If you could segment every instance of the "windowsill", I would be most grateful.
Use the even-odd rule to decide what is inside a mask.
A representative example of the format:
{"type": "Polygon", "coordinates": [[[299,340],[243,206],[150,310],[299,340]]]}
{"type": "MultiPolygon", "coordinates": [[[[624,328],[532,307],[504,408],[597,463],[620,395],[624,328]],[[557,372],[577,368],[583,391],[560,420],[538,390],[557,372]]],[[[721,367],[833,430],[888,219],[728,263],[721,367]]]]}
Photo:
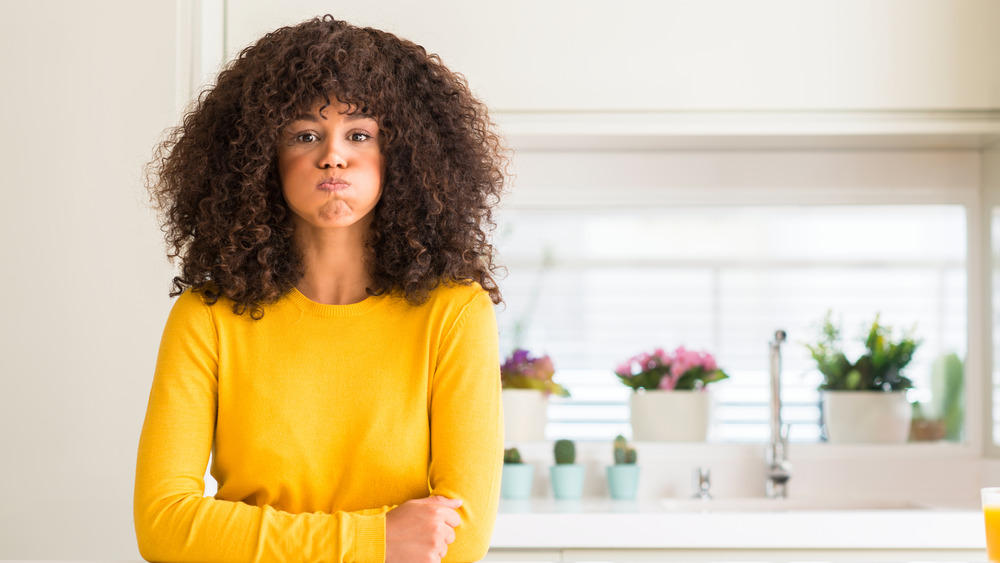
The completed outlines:
{"type": "MultiPolygon", "coordinates": [[[[885,445],[791,444],[788,451],[792,468],[789,490],[789,497],[824,498],[835,496],[854,498],[873,498],[888,501],[928,502],[975,505],[979,489],[988,475],[981,452],[969,444],[941,443],[885,445]]],[[[717,498],[763,497],[766,479],[765,444],[699,443],[649,443],[637,442],[636,446],[640,470],[639,499],[688,498],[693,493],[692,474],[696,468],[707,468],[711,474],[711,494],[717,498]]],[[[608,497],[605,467],[613,462],[611,442],[579,442],[577,446],[577,461],[586,467],[584,497],[608,497]]],[[[549,468],[553,463],[552,442],[517,443],[523,460],[535,467],[532,497],[550,498],[549,468]]]]}
{"type": "MultiPolygon", "coordinates": [[[[978,459],[983,456],[976,447],[964,442],[935,441],[931,442],[911,442],[899,444],[865,444],[805,443],[792,442],[789,446],[789,454],[792,459],[836,459],[862,457],[877,459],[901,459],[945,456],[966,459],[978,459]]],[[[708,441],[692,443],[633,442],[639,452],[654,456],[684,454],[710,455],[714,458],[742,457],[751,452],[765,450],[767,443],[752,443],[720,442],[708,441]]],[[[577,452],[582,458],[605,457],[611,446],[610,441],[577,441],[577,452]]],[[[543,452],[545,456],[551,456],[552,440],[533,442],[524,442],[516,444],[523,456],[538,457],[536,453],[543,452]]]]}

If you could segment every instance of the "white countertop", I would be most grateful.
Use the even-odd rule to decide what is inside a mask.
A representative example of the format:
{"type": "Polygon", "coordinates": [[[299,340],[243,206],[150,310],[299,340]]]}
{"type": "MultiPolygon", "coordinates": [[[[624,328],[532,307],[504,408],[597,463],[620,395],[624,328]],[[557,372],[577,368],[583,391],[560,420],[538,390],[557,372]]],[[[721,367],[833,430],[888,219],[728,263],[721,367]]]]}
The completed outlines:
{"type": "Polygon", "coordinates": [[[581,501],[558,501],[539,498],[521,501],[502,499],[491,545],[492,549],[660,549],[986,549],[983,516],[978,507],[945,507],[895,502],[851,502],[833,499],[811,502],[788,502],[766,499],[722,499],[702,510],[689,499],[667,499],[663,501],[613,501],[609,499],[585,499],[581,501]],[[775,509],[763,503],[777,502],[775,509]]]}

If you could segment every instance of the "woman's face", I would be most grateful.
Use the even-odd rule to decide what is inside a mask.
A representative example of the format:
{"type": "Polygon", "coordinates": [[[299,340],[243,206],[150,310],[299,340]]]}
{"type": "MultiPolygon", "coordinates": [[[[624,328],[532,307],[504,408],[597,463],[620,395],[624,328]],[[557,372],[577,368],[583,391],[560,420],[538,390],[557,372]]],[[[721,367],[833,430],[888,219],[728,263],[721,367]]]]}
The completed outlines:
{"type": "Polygon", "coordinates": [[[320,101],[289,124],[282,133],[278,148],[278,169],[285,199],[294,215],[296,228],[335,229],[353,228],[366,230],[371,222],[373,209],[381,197],[384,158],[379,147],[377,123],[372,117],[359,113],[347,113],[349,106],[334,99],[329,104],[320,101]]]}

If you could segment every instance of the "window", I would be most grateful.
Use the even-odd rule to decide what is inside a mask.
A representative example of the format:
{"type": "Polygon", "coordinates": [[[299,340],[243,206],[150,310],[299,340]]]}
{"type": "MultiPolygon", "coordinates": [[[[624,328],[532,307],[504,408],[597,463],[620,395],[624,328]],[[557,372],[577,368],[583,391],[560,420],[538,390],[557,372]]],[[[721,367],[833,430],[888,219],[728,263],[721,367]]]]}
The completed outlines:
{"type": "Polygon", "coordinates": [[[498,309],[503,355],[519,346],[551,355],[557,369],[556,380],[571,389],[571,399],[551,399],[546,437],[606,440],[619,433],[629,436],[627,390],[612,373],[622,360],[648,348],[682,346],[711,352],[732,379],[713,385],[717,402],[711,441],[750,442],[767,440],[768,345],[776,329],[787,330],[783,377],[784,420],[791,423],[792,441],[821,440],[816,372],[803,344],[815,338],[816,328],[830,309],[848,338],[856,338],[879,312],[881,321],[899,331],[910,328],[924,341],[906,372],[917,383],[910,400],[928,400],[932,364],[937,356],[954,351],[964,359],[967,339],[966,215],[964,206],[952,204],[880,205],[744,206],[621,206],[610,209],[524,209],[505,211],[495,240],[509,274],[502,284],[506,305],[498,309]]]}

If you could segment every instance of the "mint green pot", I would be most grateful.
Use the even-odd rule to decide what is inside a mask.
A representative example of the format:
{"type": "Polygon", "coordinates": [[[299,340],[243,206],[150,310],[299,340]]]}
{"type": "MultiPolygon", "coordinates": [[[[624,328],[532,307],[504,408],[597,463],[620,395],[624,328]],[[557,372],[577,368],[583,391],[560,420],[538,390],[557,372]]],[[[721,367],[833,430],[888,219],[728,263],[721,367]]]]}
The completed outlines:
{"type": "Polygon", "coordinates": [[[501,491],[502,498],[511,499],[525,499],[530,498],[532,490],[534,469],[533,465],[529,463],[505,463],[502,470],[501,491]]]}
{"type": "Polygon", "coordinates": [[[550,473],[554,497],[559,500],[578,500],[582,498],[585,470],[583,464],[558,464],[550,467],[550,473]]]}
{"type": "Polygon", "coordinates": [[[621,464],[619,465],[612,465],[607,467],[607,480],[611,498],[617,500],[635,500],[637,493],[639,478],[639,467],[635,464],[621,464]]]}

